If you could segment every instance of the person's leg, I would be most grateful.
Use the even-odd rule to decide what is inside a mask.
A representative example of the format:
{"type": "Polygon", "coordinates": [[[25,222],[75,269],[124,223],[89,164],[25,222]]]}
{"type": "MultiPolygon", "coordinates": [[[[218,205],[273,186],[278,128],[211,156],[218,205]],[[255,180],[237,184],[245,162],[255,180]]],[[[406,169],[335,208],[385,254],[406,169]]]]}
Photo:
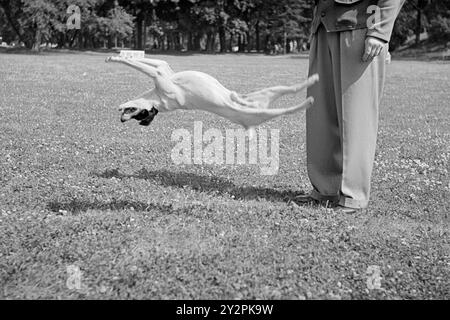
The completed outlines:
{"type": "MultiPolygon", "coordinates": [[[[382,54],[370,62],[363,63],[362,58],[367,30],[356,30],[340,33],[339,43],[340,51],[334,53],[333,59],[339,60],[340,77],[335,77],[335,83],[339,88],[337,94],[341,96],[341,101],[337,101],[341,112],[341,130],[343,145],[342,161],[343,165],[342,178],[340,189],[341,194],[340,205],[351,208],[366,208],[369,202],[372,174],[377,140],[379,113],[379,106],[383,89],[385,76],[387,45],[382,54]]],[[[335,76],[338,74],[335,69],[335,76]]]]}
{"type": "Polygon", "coordinates": [[[335,70],[334,66],[338,61],[333,61],[331,51],[336,49],[331,48],[330,44],[334,38],[338,38],[338,33],[327,33],[322,25],[313,37],[310,52],[310,64],[309,75],[318,74],[320,79],[319,83],[313,86],[308,89],[308,96],[312,96],[315,100],[314,106],[307,111],[307,158],[308,174],[312,185],[314,189],[311,195],[314,200],[336,202],[339,200],[339,193],[341,188],[342,176],[342,158],[341,137],[339,125],[339,120],[336,99],[334,79],[335,70]]]}

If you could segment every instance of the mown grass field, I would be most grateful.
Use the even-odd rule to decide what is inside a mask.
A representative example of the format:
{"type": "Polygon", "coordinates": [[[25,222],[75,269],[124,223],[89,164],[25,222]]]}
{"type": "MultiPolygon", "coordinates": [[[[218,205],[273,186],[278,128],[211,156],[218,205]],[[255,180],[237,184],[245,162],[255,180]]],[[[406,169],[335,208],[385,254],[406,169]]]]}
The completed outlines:
{"type": "MultiPolygon", "coordinates": [[[[309,191],[306,167],[304,113],[266,123],[265,128],[281,129],[279,175],[264,177],[256,166],[175,166],[171,160],[172,130],[184,128],[192,131],[194,121],[203,120],[204,130],[238,128],[225,120],[203,112],[181,112],[158,116],[150,128],[139,127],[136,123],[120,124],[117,106],[152,87],[149,79],[126,67],[105,64],[102,54],[44,54],[39,56],[2,54],[0,62],[0,299],[89,299],[428,299],[449,298],[450,124],[450,64],[437,62],[394,61],[390,68],[381,115],[381,124],[373,187],[373,200],[370,209],[356,215],[339,215],[322,207],[296,205],[292,201],[295,196],[309,191]],[[79,267],[82,273],[81,286],[76,290],[67,285],[69,266],[79,267]],[[370,266],[380,267],[381,287],[369,291],[370,266]]],[[[195,55],[191,56],[159,56],[179,71],[191,69],[210,73],[231,89],[242,92],[273,85],[297,83],[305,78],[308,60],[289,57],[195,55]]],[[[282,100],[279,106],[291,106],[303,99],[305,95],[282,100]]]]}

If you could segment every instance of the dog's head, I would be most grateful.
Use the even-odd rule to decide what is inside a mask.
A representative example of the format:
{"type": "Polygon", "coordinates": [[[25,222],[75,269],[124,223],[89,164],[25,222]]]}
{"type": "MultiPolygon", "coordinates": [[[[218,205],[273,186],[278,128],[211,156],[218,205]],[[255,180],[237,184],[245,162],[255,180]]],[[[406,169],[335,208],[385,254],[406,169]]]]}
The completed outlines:
{"type": "Polygon", "coordinates": [[[149,126],[159,112],[154,106],[150,110],[141,108],[128,106],[129,107],[124,107],[120,109],[121,114],[122,112],[121,121],[123,123],[129,121],[133,119],[139,121],[139,124],[143,126],[149,126]]]}
{"type": "Polygon", "coordinates": [[[121,113],[121,119],[122,123],[132,120],[136,120],[143,126],[149,126],[159,112],[157,108],[160,102],[159,99],[155,99],[154,93],[148,93],[137,99],[124,104],[120,106],[119,110],[121,113]]]}

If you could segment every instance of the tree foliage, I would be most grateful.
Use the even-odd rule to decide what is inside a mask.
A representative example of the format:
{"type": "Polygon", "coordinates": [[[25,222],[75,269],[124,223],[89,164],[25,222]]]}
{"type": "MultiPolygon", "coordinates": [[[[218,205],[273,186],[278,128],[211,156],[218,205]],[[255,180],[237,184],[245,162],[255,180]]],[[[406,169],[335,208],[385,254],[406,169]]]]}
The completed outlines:
{"type": "MultiPolygon", "coordinates": [[[[14,41],[22,43],[37,51],[43,43],[56,44],[60,47],[78,48],[129,47],[141,49],[229,51],[233,50],[246,51],[254,50],[260,51],[276,44],[284,51],[288,50],[292,42],[303,44],[308,41],[314,0],[0,0],[0,34],[4,40],[10,42],[14,41]],[[66,23],[68,18],[67,9],[71,5],[78,5],[81,13],[81,30],[68,30],[66,23]]],[[[394,47],[400,45],[410,36],[415,36],[418,40],[422,31],[427,30],[433,38],[450,41],[450,0],[408,0],[405,5],[397,21],[392,42],[394,47]]]]}

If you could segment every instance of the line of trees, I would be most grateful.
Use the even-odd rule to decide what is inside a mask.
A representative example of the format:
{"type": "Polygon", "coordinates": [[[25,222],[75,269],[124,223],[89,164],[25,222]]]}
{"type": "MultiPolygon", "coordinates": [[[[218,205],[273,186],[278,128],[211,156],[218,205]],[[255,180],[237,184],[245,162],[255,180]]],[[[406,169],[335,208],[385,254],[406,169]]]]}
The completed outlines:
{"type": "Polygon", "coordinates": [[[409,36],[414,36],[416,45],[420,45],[421,33],[427,32],[432,41],[447,43],[450,41],[450,0],[406,0],[395,27],[392,41],[393,46],[396,47],[403,43],[409,36]]]}
{"type": "MultiPolygon", "coordinates": [[[[60,48],[96,49],[100,48],[127,47],[139,49],[222,52],[237,51],[243,52],[254,51],[272,51],[275,46],[284,53],[293,49],[305,47],[308,41],[314,0],[0,0],[0,34],[4,41],[22,43],[30,49],[39,50],[43,43],[51,43],[60,48]],[[80,7],[81,29],[69,29],[66,24],[69,15],[66,9],[72,4],[80,7]]],[[[419,39],[421,33],[426,29],[432,36],[442,40],[450,41],[450,0],[407,0],[395,29],[393,42],[394,46],[401,44],[408,36],[415,35],[419,39]]]]}

